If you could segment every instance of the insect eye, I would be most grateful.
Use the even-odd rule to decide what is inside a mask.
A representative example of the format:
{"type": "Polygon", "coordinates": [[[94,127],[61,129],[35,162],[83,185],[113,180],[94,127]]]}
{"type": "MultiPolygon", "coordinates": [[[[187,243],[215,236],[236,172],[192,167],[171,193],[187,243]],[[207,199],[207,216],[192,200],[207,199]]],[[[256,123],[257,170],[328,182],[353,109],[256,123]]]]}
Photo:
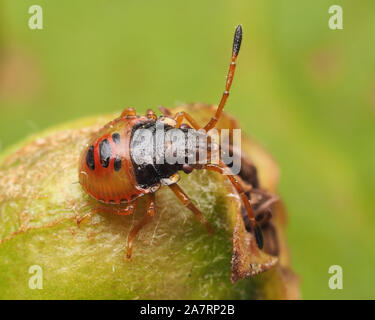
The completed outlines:
{"type": "Polygon", "coordinates": [[[110,160],[112,153],[111,145],[110,144],[107,139],[105,139],[101,141],[99,145],[99,153],[101,166],[107,168],[109,165],[110,160]]]}

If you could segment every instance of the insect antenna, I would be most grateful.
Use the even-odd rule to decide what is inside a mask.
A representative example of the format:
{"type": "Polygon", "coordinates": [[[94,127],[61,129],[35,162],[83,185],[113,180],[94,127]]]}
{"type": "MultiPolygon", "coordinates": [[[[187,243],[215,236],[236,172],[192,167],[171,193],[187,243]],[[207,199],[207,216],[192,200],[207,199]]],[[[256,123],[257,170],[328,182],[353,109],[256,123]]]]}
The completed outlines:
{"type": "Polygon", "coordinates": [[[225,87],[221,100],[215,114],[206,125],[204,128],[204,130],[208,131],[213,128],[214,128],[220,118],[229,95],[229,93],[232,83],[235,71],[236,65],[236,61],[240,48],[242,40],[242,29],[241,25],[238,25],[235,31],[232,50],[232,54],[231,61],[227,75],[225,87]]]}

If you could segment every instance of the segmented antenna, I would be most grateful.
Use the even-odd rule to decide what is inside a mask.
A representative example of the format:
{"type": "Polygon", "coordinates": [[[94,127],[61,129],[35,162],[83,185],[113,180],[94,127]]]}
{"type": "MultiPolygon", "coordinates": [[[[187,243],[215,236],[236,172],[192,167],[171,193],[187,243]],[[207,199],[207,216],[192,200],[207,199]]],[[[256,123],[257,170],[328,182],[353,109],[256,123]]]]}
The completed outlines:
{"type": "Polygon", "coordinates": [[[235,31],[235,33],[234,37],[232,53],[237,56],[239,52],[242,40],[242,29],[241,25],[238,25],[235,31]]]}
{"type": "Polygon", "coordinates": [[[231,63],[228,72],[226,80],[225,90],[222,96],[221,100],[214,116],[210,120],[204,128],[204,130],[208,131],[216,126],[217,123],[220,118],[226,102],[228,98],[233,79],[236,66],[236,59],[238,55],[241,46],[242,38],[242,29],[241,25],[238,25],[235,31],[233,43],[232,52],[231,63]]]}

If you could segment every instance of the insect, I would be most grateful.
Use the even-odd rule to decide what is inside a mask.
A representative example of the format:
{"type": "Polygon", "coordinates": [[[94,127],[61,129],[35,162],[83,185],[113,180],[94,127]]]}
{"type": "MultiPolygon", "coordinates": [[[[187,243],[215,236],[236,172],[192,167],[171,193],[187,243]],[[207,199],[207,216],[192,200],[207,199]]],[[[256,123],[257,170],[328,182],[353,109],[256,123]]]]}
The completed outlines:
{"type": "MultiPolygon", "coordinates": [[[[127,258],[131,258],[134,239],[141,228],[147,224],[155,214],[155,193],[162,185],[167,186],[172,190],[182,204],[192,211],[195,216],[211,233],[213,228],[204,218],[201,212],[177,183],[179,179],[179,170],[189,174],[194,170],[212,170],[224,175],[228,167],[221,159],[218,164],[208,163],[204,165],[176,164],[163,163],[159,164],[154,161],[146,165],[138,165],[134,160],[133,156],[138,146],[132,144],[137,128],[147,128],[154,131],[157,121],[165,125],[164,130],[176,129],[186,132],[187,129],[196,130],[202,129],[206,132],[215,127],[222,113],[227,100],[232,83],[236,66],[236,60],[240,49],[242,38],[242,28],[240,24],[235,31],[232,50],[231,60],[222,97],[215,113],[206,125],[202,127],[187,112],[180,112],[173,116],[167,109],[161,109],[163,116],[157,117],[154,111],[148,110],[144,116],[138,116],[133,108],[126,108],[119,117],[106,125],[88,142],[87,147],[82,154],[79,166],[79,181],[85,191],[93,198],[108,205],[111,213],[122,215],[129,215],[135,212],[138,199],[142,196],[147,196],[147,209],[145,215],[137,225],[133,227],[128,236],[127,247],[127,258]]],[[[258,247],[262,250],[263,244],[263,238],[261,230],[257,222],[249,200],[235,175],[226,175],[239,194],[247,213],[258,247]]]]}

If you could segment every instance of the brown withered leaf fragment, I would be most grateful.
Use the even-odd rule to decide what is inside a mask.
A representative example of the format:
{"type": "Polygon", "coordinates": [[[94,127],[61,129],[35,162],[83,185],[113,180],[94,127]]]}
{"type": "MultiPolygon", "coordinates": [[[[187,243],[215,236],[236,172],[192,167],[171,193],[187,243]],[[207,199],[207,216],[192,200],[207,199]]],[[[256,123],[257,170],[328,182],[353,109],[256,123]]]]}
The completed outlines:
{"type": "Polygon", "coordinates": [[[232,282],[236,282],[237,280],[256,275],[271,268],[276,265],[278,258],[270,255],[259,249],[256,243],[255,238],[252,233],[246,231],[241,214],[238,212],[236,220],[236,223],[233,235],[233,245],[232,268],[232,273],[231,278],[232,282]]]}

